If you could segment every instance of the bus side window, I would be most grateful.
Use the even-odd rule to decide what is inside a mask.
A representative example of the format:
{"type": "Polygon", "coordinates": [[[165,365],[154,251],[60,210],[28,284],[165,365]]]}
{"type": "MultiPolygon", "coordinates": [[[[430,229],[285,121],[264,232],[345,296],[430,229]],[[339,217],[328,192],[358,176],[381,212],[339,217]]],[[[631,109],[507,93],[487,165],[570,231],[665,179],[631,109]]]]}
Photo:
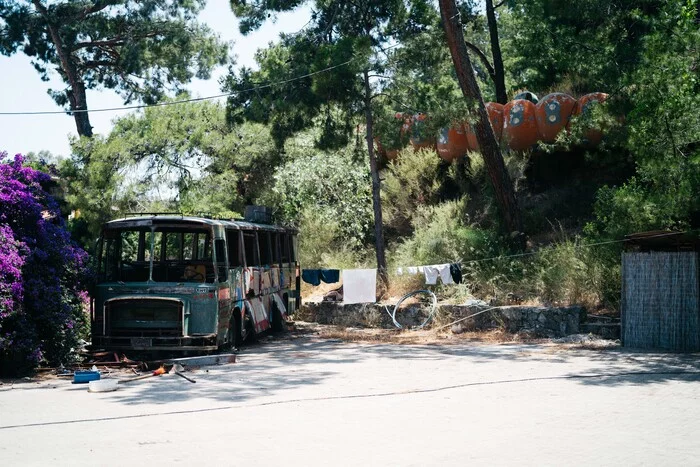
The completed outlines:
{"type": "Polygon", "coordinates": [[[240,231],[234,230],[228,230],[227,233],[227,244],[228,250],[229,268],[237,268],[243,266],[243,261],[241,253],[241,246],[240,231]]]}
{"type": "Polygon", "coordinates": [[[270,240],[270,236],[269,232],[261,231],[257,232],[259,243],[260,252],[261,260],[261,264],[268,266],[272,264],[272,260],[270,240]]]}
{"type": "Polygon", "coordinates": [[[166,239],[165,243],[166,249],[165,248],[166,258],[167,261],[177,261],[181,260],[182,250],[182,233],[174,232],[165,232],[166,239]]]}
{"type": "Polygon", "coordinates": [[[292,259],[293,263],[298,261],[298,247],[297,236],[295,235],[290,235],[291,249],[292,259]]]}
{"type": "Polygon", "coordinates": [[[183,260],[188,261],[195,259],[194,250],[195,252],[195,238],[196,234],[189,232],[183,234],[183,260]]]}
{"type": "Polygon", "coordinates": [[[258,250],[257,239],[256,235],[254,231],[243,232],[244,241],[245,261],[247,267],[252,267],[260,265],[258,250]]]}
{"type": "Polygon", "coordinates": [[[289,255],[289,236],[286,234],[280,234],[280,243],[282,243],[282,262],[284,263],[288,263],[292,260],[291,259],[289,255]]]}
{"type": "Polygon", "coordinates": [[[197,233],[197,253],[196,258],[199,260],[211,260],[211,241],[210,237],[208,233],[197,233]]]}
{"type": "Polygon", "coordinates": [[[222,239],[215,239],[215,250],[217,273],[219,282],[224,282],[227,280],[227,276],[228,270],[226,262],[226,250],[225,241],[222,239]]]}
{"type": "Polygon", "coordinates": [[[162,232],[147,232],[145,238],[145,242],[144,261],[151,261],[151,244],[153,247],[153,261],[157,262],[161,261],[162,241],[162,232]]]}
{"type": "Polygon", "coordinates": [[[280,243],[279,245],[280,234],[276,232],[269,234],[272,240],[271,244],[273,257],[272,260],[275,265],[280,265],[280,243]]]}

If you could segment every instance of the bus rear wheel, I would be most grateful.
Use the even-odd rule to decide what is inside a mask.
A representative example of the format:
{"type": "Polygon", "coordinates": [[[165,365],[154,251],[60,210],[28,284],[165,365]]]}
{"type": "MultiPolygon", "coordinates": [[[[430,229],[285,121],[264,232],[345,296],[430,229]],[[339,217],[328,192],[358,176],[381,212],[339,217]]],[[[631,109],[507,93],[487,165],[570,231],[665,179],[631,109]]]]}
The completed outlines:
{"type": "Polygon", "coordinates": [[[272,309],[272,322],[271,329],[273,333],[278,333],[286,331],[283,318],[278,306],[275,304],[273,304],[272,309]]]}
{"type": "Polygon", "coordinates": [[[240,318],[240,313],[236,311],[231,318],[228,329],[227,338],[227,348],[232,349],[238,349],[242,342],[240,318]]]}
{"type": "Polygon", "coordinates": [[[243,326],[243,330],[242,341],[249,343],[253,343],[257,341],[257,337],[253,320],[250,315],[246,314],[244,319],[243,326]]]}

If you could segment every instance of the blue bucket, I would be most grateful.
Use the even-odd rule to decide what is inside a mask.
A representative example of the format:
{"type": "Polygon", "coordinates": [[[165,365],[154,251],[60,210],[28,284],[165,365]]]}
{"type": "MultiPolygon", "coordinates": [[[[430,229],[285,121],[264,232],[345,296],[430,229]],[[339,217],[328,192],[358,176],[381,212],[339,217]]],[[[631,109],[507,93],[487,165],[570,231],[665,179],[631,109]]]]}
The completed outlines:
{"type": "Polygon", "coordinates": [[[88,383],[91,381],[98,380],[100,379],[100,375],[99,371],[76,371],[74,374],[73,384],[83,384],[88,383]]]}

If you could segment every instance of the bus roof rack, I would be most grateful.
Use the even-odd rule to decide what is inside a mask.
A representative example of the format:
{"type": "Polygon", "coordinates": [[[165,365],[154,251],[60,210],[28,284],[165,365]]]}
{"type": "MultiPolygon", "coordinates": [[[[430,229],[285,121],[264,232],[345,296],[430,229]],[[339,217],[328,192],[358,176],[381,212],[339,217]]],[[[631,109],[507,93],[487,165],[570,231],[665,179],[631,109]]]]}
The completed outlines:
{"type": "Polygon", "coordinates": [[[143,216],[161,216],[165,215],[176,216],[184,217],[184,214],[180,212],[129,212],[124,214],[124,218],[130,217],[143,216]]]}
{"type": "Polygon", "coordinates": [[[249,205],[245,207],[244,220],[249,222],[265,224],[272,224],[272,208],[264,206],[249,205]]]}

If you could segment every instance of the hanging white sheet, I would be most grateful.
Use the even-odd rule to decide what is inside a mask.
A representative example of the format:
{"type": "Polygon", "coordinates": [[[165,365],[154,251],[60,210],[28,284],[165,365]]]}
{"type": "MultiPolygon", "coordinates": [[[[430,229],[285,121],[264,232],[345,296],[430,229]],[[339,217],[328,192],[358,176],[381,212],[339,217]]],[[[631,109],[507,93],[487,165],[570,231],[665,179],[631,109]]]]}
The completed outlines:
{"type": "Polygon", "coordinates": [[[342,271],[343,289],[343,302],[346,304],[361,303],[376,303],[376,269],[352,269],[342,271]]]}

